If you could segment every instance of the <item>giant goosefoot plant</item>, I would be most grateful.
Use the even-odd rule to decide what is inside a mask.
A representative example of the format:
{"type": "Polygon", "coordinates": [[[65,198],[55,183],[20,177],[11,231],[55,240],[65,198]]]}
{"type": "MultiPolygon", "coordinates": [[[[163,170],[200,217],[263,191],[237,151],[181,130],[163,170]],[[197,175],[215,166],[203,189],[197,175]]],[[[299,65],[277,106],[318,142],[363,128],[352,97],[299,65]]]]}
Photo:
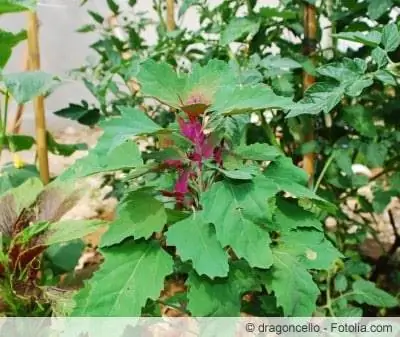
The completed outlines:
{"type": "Polygon", "coordinates": [[[279,148],[260,143],[246,144],[245,132],[248,121],[244,114],[272,109],[283,109],[293,104],[288,98],[277,96],[269,87],[262,84],[242,84],[240,75],[224,62],[213,60],[203,67],[195,64],[191,73],[177,75],[169,65],[150,60],[141,64],[137,77],[143,96],[152,97],[174,109],[177,123],[168,128],[162,128],[142,112],[132,107],[120,107],[121,116],[103,122],[104,133],[97,146],[65,173],[60,179],[75,178],[95,173],[123,169],[131,169],[127,179],[130,183],[118,207],[116,218],[102,238],[101,251],[105,260],[93,277],[77,295],[75,309],[72,314],[79,316],[139,316],[145,313],[158,314],[152,310],[157,302],[167,280],[182,280],[187,290],[166,301],[187,314],[198,316],[239,316],[249,302],[263,306],[270,314],[290,316],[309,316],[316,310],[316,302],[320,291],[313,279],[321,271],[329,269],[341,255],[324,236],[317,209],[331,211],[333,207],[306,187],[307,177],[303,170],[293,165],[291,159],[285,157],[279,148]],[[140,154],[135,140],[143,135],[156,138],[158,146],[140,154]]]}

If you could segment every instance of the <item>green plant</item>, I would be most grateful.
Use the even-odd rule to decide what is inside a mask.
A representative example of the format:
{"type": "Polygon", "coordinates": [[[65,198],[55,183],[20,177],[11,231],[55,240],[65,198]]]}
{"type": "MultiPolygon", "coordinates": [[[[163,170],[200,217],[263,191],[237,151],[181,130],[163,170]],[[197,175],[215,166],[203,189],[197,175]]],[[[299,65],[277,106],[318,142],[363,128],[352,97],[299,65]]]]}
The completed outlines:
{"type": "MultiPolygon", "coordinates": [[[[27,35],[25,30],[21,31],[16,34],[0,29],[0,43],[1,47],[0,54],[0,158],[3,151],[6,149],[13,153],[13,164],[7,164],[2,167],[0,173],[0,196],[11,188],[18,186],[28,178],[37,176],[38,172],[35,165],[25,165],[17,154],[18,152],[31,149],[36,143],[35,138],[27,135],[14,134],[7,130],[10,112],[9,109],[11,100],[14,99],[17,104],[25,104],[31,101],[36,97],[42,95],[47,95],[61,80],[51,75],[41,71],[30,71],[15,73],[4,73],[3,69],[7,63],[11,55],[12,49],[19,43],[25,40],[27,35]]],[[[50,133],[47,133],[47,140],[49,151],[57,155],[69,156],[77,150],[86,148],[85,144],[72,144],[70,145],[57,143],[50,133]]],[[[11,1],[0,1],[0,15],[9,13],[22,12],[34,8],[34,2],[18,2],[18,4],[11,1]]]]}
{"type": "MultiPolygon", "coordinates": [[[[69,211],[79,200],[79,194],[67,186],[50,184],[45,189],[38,178],[30,178],[16,188],[10,190],[0,198],[0,237],[1,241],[0,262],[0,290],[1,298],[0,302],[2,313],[7,316],[48,316],[52,314],[54,301],[50,300],[51,287],[58,284],[60,273],[72,272],[78,260],[71,260],[67,268],[57,256],[57,251],[63,250],[64,255],[66,251],[64,243],[73,242],[98,229],[103,223],[97,220],[77,221],[62,220],[63,215],[69,211]]],[[[70,248],[77,250],[75,256],[79,257],[83,247],[69,244],[70,248]]]]}
{"type": "MultiPolygon", "coordinates": [[[[164,26],[161,2],[154,2],[159,14],[159,39],[155,46],[144,48],[140,29],[141,17],[122,29],[135,29],[135,37],[122,44],[116,40],[109,28],[102,26],[105,20],[93,15],[104,35],[94,46],[101,56],[100,62],[88,71],[99,78],[84,77],[86,84],[100,101],[95,119],[105,131],[96,148],[67,172],[65,178],[123,169],[126,175],[117,219],[103,239],[105,262],[98,274],[77,297],[79,315],[108,314],[112,315],[149,313],[163,286],[164,277],[190,285],[188,292],[165,303],[196,315],[236,315],[240,309],[262,315],[308,315],[315,310],[324,315],[377,315],[396,314],[398,299],[378,289],[383,287],[398,296],[398,278],[394,256],[399,244],[393,213],[389,210],[396,239],[389,249],[383,248],[380,259],[370,259],[359,248],[370,235],[383,247],[376,229],[377,216],[387,210],[389,202],[399,196],[399,165],[398,71],[400,35],[397,22],[388,15],[398,8],[398,1],[325,1],[317,5],[317,15],[330,21],[329,46],[324,46],[320,40],[324,33],[319,26],[317,41],[303,41],[317,45],[313,63],[302,52],[303,27],[300,14],[304,1],[283,0],[277,8],[257,7],[257,1],[226,1],[211,10],[204,1],[183,1],[180,10],[181,15],[192,5],[199,10],[201,28],[194,33],[179,28],[167,34],[164,26]],[[285,240],[293,247],[301,240],[310,244],[310,251],[294,248],[285,255],[295,265],[280,283],[263,276],[274,274],[279,267],[275,257],[271,269],[256,259],[268,250],[279,255],[279,249],[286,249],[285,240]],[[273,245],[257,244],[262,237],[250,232],[240,236],[243,227],[231,213],[229,197],[242,201],[244,217],[270,236],[273,245]],[[147,286],[149,279],[155,282],[147,294],[132,289],[129,284],[112,287],[107,284],[107,268],[113,268],[113,263],[121,264],[121,282],[130,277],[147,286]],[[196,251],[199,235],[188,235],[194,242],[189,241],[183,228],[209,228],[206,247],[219,247],[219,253],[204,261],[205,249],[196,251]],[[308,177],[288,160],[300,166],[303,154],[315,153],[315,172],[313,192],[305,187],[308,177]],[[307,294],[304,308],[293,308],[294,302],[281,296],[288,289],[295,291],[303,285],[289,282],[304,281],[307,294]],[[129,312],[123,301],[111,305],[107,298],[95,295],[105,291],[123,293],[129,300],[129,312]],[[328,242],[317,229],[330,213],[335,217],[335,230],[326,232],[328,242]],[[250,188],[254,184],[259,188],[262,202],[258,212],[246,203],[246,190],[257,201],[258,193],[250,188]],[[303,71],[316,77],[316,83],[303,94],[301,79],[303,71]],[[318,249],[312,245],[319,240],[325,245],[334,245],[347,261],[331,263],[339,255],[336,250],[318,249]],[[354,164],[380,170],[369,177],[354,173],[354,164]],[[217,269],[214,264],[225,256],[231,261],[227,278],[222,277],[223,263],[217,269]],[[140,276],[129,274],[146,249],[140,276]],[[152,141],[141,155],[132,139],[152,141]],[[160,273],[157,280],[145,272],[159,261],[160,273]],[[339,47],[343,39],[360,43],[356,49],[339,47]],[[141,60],[148,58],[168,62],[179,73],[178,78],[167,64],[141,60]],[[217,211],[202,209],[214,205],[226,208],[220,218],[217,211]],[[122,95],[116,80],[119,76],[127,85],[122,95]],[[142,199],[153,208],[142,216],[142,199]],[[311,124],[314,130],[314,141],[305,141],[311,124]],[[252,249],[244,252],[236,246],[248,242],[252,249]],[[252,293],[240,306],[241,295],[248,290],[252,293]],[[222,201],[211,202],[213,193],[220,193],[222,201]],[[156,97],[162,104],[145,101],[146,96],[156,97]],[[295,226],[292,239],[283,234],[295,226]],[[232,262],[238,257],[248,261],[238,265],[232,262]],[[159,241],[158,246],[149,246],[149,238],[159,241]],[[361,192],[361,188],[372,190],[366,198],[361,192]],[[271,185],[262,184],[266,177],[272,180],[271,185]],[[239,49],[230,48],[233,42],[239,43],[239,49]],[[249,114],[259,118],[251,124],[249,114]],[[237,195],[231,184],[245,195],[237,195]],[[189,61],[183,66],[179,61],[183,58],[189,61]],[[265,169],[262,161],[272,161],[265,169]],[[201,165],[193,164],[200,155],[201,165]],[[201,300],[212,294],[212,301],[201,300]],[[234,192],[225,193],[226,185],[234,192]],[[215,39],[210,33],[218,34],[220,39],[215,39]],[[293,273],[299,273],[304,277],[293,277],[293,273]],[[249,268],[242,276],[241,268],[249,268]],[[220,149],[225,154],[220,161],[220,149]],[[358,206],[349,208],[351,201],[358,206]],[[278,183],[278,190],[270,189],[278,183]],[[330,204],[337,204],[335,212],[330,204]],[[128,91],[133,82],[134,90],[128,91]]],[[[82,109],[75,119],[80,120],[82,109]]]]}

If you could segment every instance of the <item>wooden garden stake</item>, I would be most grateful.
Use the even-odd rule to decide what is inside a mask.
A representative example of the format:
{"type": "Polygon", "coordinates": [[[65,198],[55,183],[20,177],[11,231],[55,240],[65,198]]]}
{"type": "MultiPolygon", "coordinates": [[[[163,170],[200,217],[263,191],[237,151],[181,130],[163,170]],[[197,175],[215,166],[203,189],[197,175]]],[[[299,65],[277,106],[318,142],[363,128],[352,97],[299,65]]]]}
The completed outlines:
{"type": "MultiPolygon", "coordinates": [[[[305,2],[304,7],[304,55],[309,56],[313,60],[316,47],[317,21],[316,10],[315,6],[305,2]]],[[[303,166],[305,170],[308,174],[310,178],[310,184],[312,184],[314,173],[314,153],[309,153],[304,155],[303,160],[303,166]]],[[[304,71],[303,74],[303,91],[305,92],[315,81],[315,77],[311,75],[304,71]]],[[[308,132],[305,134],[304,141],[307,142],[314,140],[314,126],[311,118],[310,117],[308,127],[306,128],[308,132]]]]}
{"type": "MultiPolygon", "coordinates": [[[[36,141],[37,151],[37,155],[39,163],[40,176],[43,183],[46,184],[49,182],[49,166],[48,162],[47,139],[46,126],[44,102],[44,96],[39,96],[34,99],[33,103],[35,115],[36,141]]],[[[40,70],[40,54],[38,32],[38,21],[37,14],[32,11],[28,11],[28,18],[27,29],[28,45],[29,65],[31,71],[40,70]]]]}
{"type": "Polygon", "coordinates": [[[176,26],[174,15],[175,15],[175,0],[167,0],[167,16],[166,20],[167,26],[167,31],[170,32],[175,30],[176,26]]]}

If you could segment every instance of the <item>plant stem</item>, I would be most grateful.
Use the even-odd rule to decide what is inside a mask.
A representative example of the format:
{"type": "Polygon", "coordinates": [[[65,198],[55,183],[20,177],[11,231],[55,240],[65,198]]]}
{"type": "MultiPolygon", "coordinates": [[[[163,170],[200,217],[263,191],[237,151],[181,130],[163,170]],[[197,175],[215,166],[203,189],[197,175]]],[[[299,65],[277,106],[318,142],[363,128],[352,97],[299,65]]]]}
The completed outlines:
{"type": "Polygon", "coordinates": [[[334,311],[333,311],[332,307],[331,290],[331,275],[330,270],[328,270],[327,279],[327,283],[326,300],[326,307],[328,310],[331,317],[335,317],[334,311]]]}
{"type": "Polygon", "coordinates": [[[334,153],[332,153],[328,159],[325,163],[325,164],[317,180],[313,190],[314,192],[318,192],[317,191],[321,183],[323,178],[325,175],[327,170],[332,162],[334,158],[334,153]]]}
{"type": "MultiPolygon", "coordinates": [[[[44,100],[44,96],[37,96],[33,102],[35,114],[36,138],[37,153],[39,162],[39,168],[41,179],[45,185],[50,181],[49,174],[48,154],[47,147],[47,136],[45,115],[44,100]]],[[[38,33],[38,20],[37,15],[34,11],[29,11],[28,14],[28,45],[29,63],[31,70],[40,70],[40,55],[38,33]]]]}

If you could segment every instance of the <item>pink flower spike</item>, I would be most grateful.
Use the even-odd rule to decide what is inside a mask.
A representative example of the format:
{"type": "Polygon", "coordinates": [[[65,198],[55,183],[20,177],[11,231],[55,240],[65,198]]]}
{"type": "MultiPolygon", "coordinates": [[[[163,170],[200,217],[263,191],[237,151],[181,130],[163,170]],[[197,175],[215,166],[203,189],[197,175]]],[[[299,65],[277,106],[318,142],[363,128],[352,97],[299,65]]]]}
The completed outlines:
{"type": "Polygon", "coordinates": [[[185,194],[189,192],[189,186],[188,188],[189,178],[190,172],[187,170],[181,173],[175,185],[174,189],[175,193],[180,194],[185,194]]]}

